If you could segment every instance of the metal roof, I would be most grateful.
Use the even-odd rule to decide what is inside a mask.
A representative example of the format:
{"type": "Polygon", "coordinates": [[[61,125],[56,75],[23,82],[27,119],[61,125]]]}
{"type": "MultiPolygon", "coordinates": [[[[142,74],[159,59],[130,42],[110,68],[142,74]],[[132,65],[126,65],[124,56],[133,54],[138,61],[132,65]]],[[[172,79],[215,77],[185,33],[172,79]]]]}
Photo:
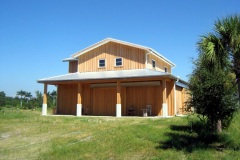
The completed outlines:
{"type": "Polygon", "coordinates": [[[111,71],[93,72],[79,72],[66,74],[52,77],[41,79],[40,79],[36,82],[40,83],[49,82],[69,81],[80,80],[78,81],[85,80],[94,80],[109,79],[113,79],[132,78],[151,77],[162,76],[166,76],[171,78],[177,80],[177,77],[173,76],[172,74],[158,71],[149,69],[137,69],[133,70],[125,70],[111,71]]]}
{"type": "Polygon", "coordinates": [[[177,86],[184,88],[188,88],[188,84],[178,81],[174,84],[177,86]]]}
{"type": "Polygon", "coordinates": [[[66,58],[61,61],[65,62],[72,61],[77,61],[79,59],[70,57],[68,58],[66,58]]]}
{"type": "Polygon", "coordinates": [[[77,52],[70,56],[73,58],[76,58],[81,55],[100,46],[105,44],[109,42],[113,42],[129,46],[142,49],[145,50],[150,53],[158,57],[159,58],[160,58],[171,65],[172,67],[176,67],[176,65],[165,57],[153,49],[149,47],[136,44],[132,43],[119,40],[111,38],[107,38],[94,44],[84,49],[77,52]]]}

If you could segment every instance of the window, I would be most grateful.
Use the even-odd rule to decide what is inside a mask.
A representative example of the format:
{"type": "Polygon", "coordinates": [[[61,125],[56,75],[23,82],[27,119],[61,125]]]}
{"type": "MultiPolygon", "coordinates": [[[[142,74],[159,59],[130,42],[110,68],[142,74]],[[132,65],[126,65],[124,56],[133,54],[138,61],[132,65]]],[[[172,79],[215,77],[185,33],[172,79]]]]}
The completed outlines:
{"type": "Polygon", "coordinates": [[[155,60],[152,60],[152,68],[155,68],[156,64],[155,60]]]}
{"type": "Polygon", "coordinates": [[[164,71],[167,73],[168,72],[167,67],[164,67],[164,71]]]}
{"type": "Polygon", "coordinates": [[[98,66],[100,67],[98,68],[104,68],[105,66],[105,59],[100,59],[99,62],[98,66]]]}
{"type": "Polygon", "coordinates": [[[115,66],[122,66],[122,58],[116,58],[115,61],[115,66]]]}

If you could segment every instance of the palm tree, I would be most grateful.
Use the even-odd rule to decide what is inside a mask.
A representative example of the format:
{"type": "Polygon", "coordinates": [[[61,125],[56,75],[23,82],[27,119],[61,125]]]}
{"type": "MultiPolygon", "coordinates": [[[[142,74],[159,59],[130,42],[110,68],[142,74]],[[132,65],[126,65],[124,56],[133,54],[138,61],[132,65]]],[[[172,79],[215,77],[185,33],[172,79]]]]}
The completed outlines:
{"type": "Polygon", "coordinates": [[[31,100],[32,96],[31,92],[26,92],[25,95],[24,95],[27,100],[27,107],[28,105],[28,101],[31,100]]]}
{"type": "Polygon", "coordinates": [[[20,96],[21,101],[20,105],[22,108],[22,100],[23,96],[27,95],[26,94],[26,91],[20,90],[21,91],[17,91],[17,96],[20,96]]]}
{"type": "Polygon", "coordinates": [[[240,101],[240,15],[237,15],[233,16],[227,17],[221,20],[217,20],[215,23],[214,32],[203,36],[198,44],[198,46],[203,62],[207,66],[208,66],[210,70],[221,67],[222,68],[231,67],[232,72],[235,74],[236,78],[236,82],[238,85],[238,89],[239,99],[240,101]]]}

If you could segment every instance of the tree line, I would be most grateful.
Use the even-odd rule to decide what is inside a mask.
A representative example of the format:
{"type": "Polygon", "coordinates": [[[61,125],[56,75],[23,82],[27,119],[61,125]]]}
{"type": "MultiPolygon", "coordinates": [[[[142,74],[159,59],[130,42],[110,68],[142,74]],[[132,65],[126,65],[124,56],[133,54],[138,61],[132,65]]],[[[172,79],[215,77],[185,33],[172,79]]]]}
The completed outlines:
{"type": "MultiPolygon", "coordinates": [[[[35,96],[32,95],[31,92],[21,90],[16,92],[16,96],[15,97],[11,97],[7,96],[6,95],[4,91],[0,91],[0,107],[16,107],[24,109],[34,109],[40,107],[42,107],[43,99],[43,94],[39,91],[35,91],[35,96]]],[[[56,106],[56,102],[57,94],[55,90],[51,91],[53,92],[48,92],[47,95],[48,102],[48,107],[54,107],[56,106]]]]}

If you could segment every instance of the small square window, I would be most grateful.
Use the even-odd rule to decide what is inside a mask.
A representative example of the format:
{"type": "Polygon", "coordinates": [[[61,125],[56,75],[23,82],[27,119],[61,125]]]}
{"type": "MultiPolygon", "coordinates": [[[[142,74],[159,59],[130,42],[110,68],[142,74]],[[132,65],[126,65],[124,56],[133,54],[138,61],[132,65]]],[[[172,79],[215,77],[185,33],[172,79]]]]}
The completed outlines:
{"type": "Polygon", "coordinates": [[[156,63],[155,60],[152,60],[152,68],[155,68],[156,67],[156,63]]]}
{"type": "Polygon", "coordinates": [[[122,58],[116,58],[115,65],[116,66],[122,66],[122,58]]]}
{"type": "Polygon", "coordinates": [[[100,59],[99,62],[99,68],[104,68],[105,66],[105,59],[100,59]]]}
{"type": "Polygon", "coordinates": [[[164,67],[164,70],[167,74],[168,70],[167,67],[164,67]]]}

